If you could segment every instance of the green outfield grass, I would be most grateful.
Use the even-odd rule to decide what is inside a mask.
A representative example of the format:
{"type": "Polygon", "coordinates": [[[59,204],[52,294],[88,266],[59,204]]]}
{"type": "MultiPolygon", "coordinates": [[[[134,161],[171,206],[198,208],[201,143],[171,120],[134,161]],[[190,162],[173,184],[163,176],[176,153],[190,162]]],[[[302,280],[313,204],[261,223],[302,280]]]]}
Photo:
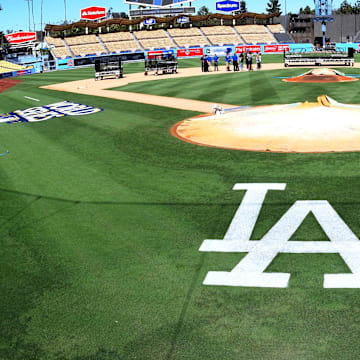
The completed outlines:
{"type": "MultiPolygon", "coordinates": [[[[104,108],[104,112],[95,115],[60,118],[38,123],[1,124],[0,153],[9,150],[9,154],[0,158],[0,247],[0,360],[201,360],[357,359],[359,352],[360,290],[329,290],[322,288],[323,273],[349,272],[340,255],[306,255],[280,254],[266,271],[292,273],[288,289],[233,288],[201,285],[208,271],[230,271],[245,254],[202,253],[198,250],[204,239],[222,239],[245,192],[232,190],[233,184],[244,182],[283,182],[288,184],[286,191],[270,191],[253,234],[253,239],[260,239],[296,200],[328,200],[356,234],[360,236],[360,169],[358,153],[328,154],[280,154],[244,152],[202,147],[183,142],[170,135],[169,130],[175,123],[198,113],[39,89],[40,85],[93,77],[93,69],[83,69],[23,77],[23,82],[0,95],[0,113],[67,100],[104,108]],[[24,96],[38,98],[40,102],[27,101],[24,96]]],[[[250,105],[311,100],[325,92],[339,101],[357,102],[359,83],[351,84],[294,86],[272,77],[283,75],[281,71],[221,75],[216,76],[158,81],[152,85],[152,93],[250,105]]],[[[308,217],[292,240],[328,240],[313,217],[308,217]]],[[[135,84],[121,89],[150,92],[149,84],[135,84]]],[[[129,71],[143,71],[137,64],[128,67],[129,71]]],[[[285,72],[299,74],[300,69],[285,72]]]]}
{"type": "MultiPolygon", "coordinates": [[[[299,76],[310,69],[292,68],[290,69],[267,71],[259,71],[221,74],[204,77],[203,76],[180,79],[173,78],[162,81],[150,82],[142,82],[134,83],[114,89],[125,91],[174,97],[178,97],[238,105],[260,105],[276,103],[293,103],[301,101],[315,101],[319,95],[325,94],[335,99],[340,102],[349,103],[358,103],[360,91],[359,82],[355,82],[341,85],[335,83],[319,84],[311,84],[291,83],[283,82],[281,77],[299,76]]],[[[345,73],[360,75],[360,70],[355,68],[343,68],[339,70],[345,73]]]]}

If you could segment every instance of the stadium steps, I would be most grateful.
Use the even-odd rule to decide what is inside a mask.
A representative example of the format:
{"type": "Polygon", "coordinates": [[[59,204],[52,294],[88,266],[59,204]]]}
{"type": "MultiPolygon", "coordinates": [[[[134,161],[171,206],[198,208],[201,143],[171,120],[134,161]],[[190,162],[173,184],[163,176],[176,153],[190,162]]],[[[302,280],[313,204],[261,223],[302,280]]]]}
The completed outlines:
{"type": "Polygon", "coordinates": [[[73,57],[75,57],[75,56],[70,47],[65,40],[65,39],[66,38],[62,39],[67,50],[69,54],[73,57]]]}
{"type": "Polygon", "coordinates": [[[246,43],[243,38],[242,38],[240,34],[235,27],[231,26],[231,28],[232,28],[234,32],[237,36],[239,39],[241,44],[246,44],[246,43]]]}
{"type": "Polygon", "coordinates": [[[130,32],[131,35],[137,44],[140,50],[141,49],[142,51],[146,51],[145,50],[141,44],[139,40],[138,40],[133,32],[130,32]]]}
{"type": "Polygon", "coordinates": [[[277,41],[277,42],[282,43],[294,43],[294,41],[290,34],[288,33],[275,33],[273,34],[277,41]]]}
{"type": "Polygon", "coordinates": [[[104,49],[106,53],[110,54],[111,53],[104,42],[102,40],[100,37],[101,36],[96,35],[97,38],[100,43],[104,49]]]}
{"type": "Polygon", "coordinates": [[[265,26],[264,27],[270,36],[273,38],[274,42],[274,43],[278,43],[278,42],[273,33],[265,26]]]}
{"type": "Polygon", "coordinates": [[[174,47],[178,47],[178,46],[175,41],[168,32],[168,31],[164,29],[164,31],[166,34],[166,35],[170,40],[174,46],[174,47]]]}
{"type": "Polygon", "coordinates": [[[199,30],[202,35],[208,44],[208,45],[213,46],[213,45],[205,34],[199,26],[199,30]]]}

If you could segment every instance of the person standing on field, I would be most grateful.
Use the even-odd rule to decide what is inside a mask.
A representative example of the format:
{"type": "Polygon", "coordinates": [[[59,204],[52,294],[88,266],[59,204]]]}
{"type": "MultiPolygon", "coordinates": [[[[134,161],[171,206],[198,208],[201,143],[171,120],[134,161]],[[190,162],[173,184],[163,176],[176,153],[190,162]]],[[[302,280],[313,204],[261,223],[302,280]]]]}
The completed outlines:
{"type": "Polygon", "coordinates": [[[231,58],[230,54],[227,54],[225,57],[226,67],[226,71],[230,72],[228,71],[230,71],[231,58]]]}
{"type": "Polygon", "coordinates": [[[214,71],[219,71],[218,62],[219,62],[219,58],[216,53],[214,56],[214,71]]]}
{"type": "Polygon", "coordinates": [[[261,53],[259,52],[256,57],[257,70],[260,70],[261,68],[261,53]]]}
{"type": "Polygon", "coordinates": [[[203,54],[200,59],[201,63],[201,68],[203,73],[205,69],[204,68],[204,60],[205,56],[203,54]]]}
{"type": "Polygon", "coordinates": [[[247,55],[248,65],[248,71],[252,71],[253,70],[252,68],[253,56],[251,52],[249,51],[247,55]]]}
{"type": "Polygon", "coordinates": [[[245,55],[241,52],[239,56],[240,66],[240,70],[243,71],[244,56],[245,55]]]}
{"type": "Polygon", "coordinates": [[[239,71],[238,61],[238,57],[236,53],[232,56],[233,64],[234,73],[236,71],[239,71]]]}

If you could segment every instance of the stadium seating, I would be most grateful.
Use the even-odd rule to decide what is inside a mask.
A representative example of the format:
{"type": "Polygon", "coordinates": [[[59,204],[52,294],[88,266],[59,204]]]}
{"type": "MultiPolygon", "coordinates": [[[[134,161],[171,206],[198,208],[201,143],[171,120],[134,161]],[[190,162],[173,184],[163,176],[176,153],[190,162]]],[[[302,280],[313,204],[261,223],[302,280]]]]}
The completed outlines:
{"type": "Polygon", "coordinates": [[[201,27],[201,29],[205,35],[224,35],[226,34],[233,35],[234,33],[233,29],[229,26],[212,26],[208,27],[201,27]]]}
{"type": "Polygon", "coordinates": [[[52,49],[52,51],[55,57],[58,58],[63,58],[70,57],[71,55],[65,46],[61,46],[63,47],[56,47],[52,49]]]}
{"type": "Polygon", "coordinates": [[[141,50],[134,39],[129,41],[124,41],[110,42],[106,42],[105,44],[109,51],[112,52],[134,51],[141,50]]]}
{"type": "Polygon", "coordinates": [[[75,56],[81,56],[92,55],[96,54],[99,55],[103,53],[107,53],[103,47],[99,42],[98,44],[94,44],[80,45],[72,46],[70,47],[72,51],[75,56]]]}
{"type": "Polygon", "coordinates": [[[119,41],[126,41],[133,40],[133,38],[129,32],[115,32],[117,33],[112,33],[100,34],[99,36],[104,43],[108,42],[119,41]]]}
{"type": "Polygon", "coordinates": [[[97,37],[95,34],[68,37],[63,40],[59,38],[46,37],[47,43],[52,46],[52,52],[58,58],[64,58],[73,55],[69,52],[69,48],[75,56],[81,56],[102,54],[108,52],[113,53],[159,49],[178,47],[194,47],[198,46],[209,45],[208,40],[214,45],[235,45],[247,43],[248,44],[272,44],[280,42],[292,42],[291,38],[285,31],[281,24],[276,24],[267,26],[261,25],[241,25],[235,26],[236,32],[232,26],[217,26],[181,28],[171,28],[166,31],[162,29],[152,30],[142,30],[136,31],[132,34],[125,31],[101,34],[97,37]]]}
{"type": "Polygon", "coordinates": [[[179,47],[184,47],[195,46],[208,45],[208,44],[206,40],[198,28],[187,28],[183,29],[177,28],[175,29],[169,29],[168,31],[169,33],[173,38],[176,43],[179,47]]]}
{"type": "Polygon", "coordinates": [[[236,29],[246,43],[251,44],[261,44],[265,43],[268,44],[273,43],[277,43],[277,42],[273,35],[262,25],[242,25],[240,26],[235,26],[236,29]]]}
{"type": "Polygon", "coordinates": [[[90,35],[84,35],[71,37],[67,37],[65,40],[66,42],[69,46],[76,45],[82,45],[95,43],[99,43],[99,42],[96,36],[92,34],[90,35]]]}
{"type": "Polygon", "coordinates": [[[92,35],[84,35],[65,38],[66,43],[68,44],[71,50],[75,56],[95,55],[95,54],[99,55],[103,53],[107,53],[106,51],[95,35],[91,34],[92,35]]]}
{"type": "Polygon", "coordinates": [[[139,41],[141,45],[144,49],[165,48],[175,47],[174,46],[174,45],[167,35],[165,31],[160,29],[161,30],[143,31],[138,31],[134,33],[135,36],[139,41]]]}
{"type": "Polygon", "coordinates": [[[9,62],[4,60],[0,60],[0,73],[4,73],[14,71],[20,70],[24,70],[26,68],[20,65],[9,62]]]}
{"type": "Polygon", "coordinates": [[[63,40],[60,38],[46,37],[45,39],[48,44],[51,45],[55,45],[57,47],[61,47],[65,46],[63,40]]]}
{"type": "Polygon", "coordinates": [[[111,53],[114,52],[124,52],[142,50],[129,32],[116,32],[118,33],[113,33],[103,34],[99,35],[99,36],[104,43],[107,48],[111,53]]]}
{"type": "Polygon", "coordinates": [[[187,37],[198,36],[202,36],[202,35],[199,29],[195,27],[196,28],[180,28],[168,29],[168,33],[173,37],[182,37],[189,36],[187,37]]]}
{"type": "Polygon", "coordinates": [[[241,34],[264,34],[268,33],[265,27],[266,26],[260,25],[237,25],[239,26],[235,26],[236,30],[241,34]]]}
{"type": "Polygon", "coordinates": [[[230,26],[214,26],[210,27],[202,27],[201,29],[213,45],[233,44],[236,45],[242,43],[242,41],[239,37],[230,26]]]}
{"type": "Polygon", "coordinates": [[[268,25],[267,27],[270,31],[270,32],[274,34],[277,33],[285,33],[285,30],[281,24],[275,24],[271,25],[268,25]]]}

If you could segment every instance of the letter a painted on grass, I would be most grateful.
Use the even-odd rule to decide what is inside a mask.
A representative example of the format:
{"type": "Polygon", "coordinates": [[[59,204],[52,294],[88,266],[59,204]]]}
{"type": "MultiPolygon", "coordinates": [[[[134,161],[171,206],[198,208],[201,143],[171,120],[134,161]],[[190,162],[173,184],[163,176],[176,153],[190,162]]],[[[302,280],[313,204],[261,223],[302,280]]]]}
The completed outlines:
{"type": "Polygon", "coordinates": [[[248,253],[231,272],[213,271],[208,273],[203,283],[207,285],[230,286],[287,288],[290,277],[290,273],[268,273],[264,272],[279,253],[339,253],[352,272],[348,274],[324,274],[324,288],[360,288],[360,241],[329,203],[325,201],[296,201],[275,225],[265,235],[261,240],[250,240],[253,231],[268,190],[284,190],[287,184],[236,184],[233,190],[247,190],[242,202],[235,215],[223,240],[205,240],[201,246],[199,251],[208,252],[231,252],[248,253]],[[309,213],[312,213],[324,231],[330,241],[289,241],[293,235],[303,222],[309,213]]]}

